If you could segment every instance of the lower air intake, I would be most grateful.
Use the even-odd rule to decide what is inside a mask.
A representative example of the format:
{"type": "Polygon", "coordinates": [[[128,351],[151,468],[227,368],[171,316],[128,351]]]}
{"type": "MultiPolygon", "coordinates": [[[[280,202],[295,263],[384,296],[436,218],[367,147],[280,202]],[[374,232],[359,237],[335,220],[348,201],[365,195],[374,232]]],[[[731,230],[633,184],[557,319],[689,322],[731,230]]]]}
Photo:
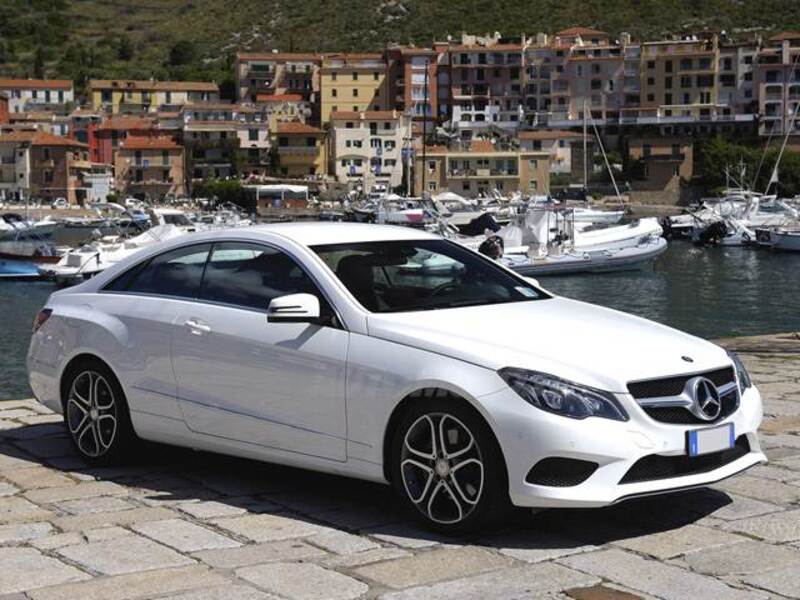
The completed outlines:
{"type": "Polygon", "coordinates": [[[554,487],[571,487],[582,483],[590,477],[598,467],[597,463],[575,459],[559,457],[551,457],[540,460],[532,467],[525,478],[526,483],[554,487]]]}

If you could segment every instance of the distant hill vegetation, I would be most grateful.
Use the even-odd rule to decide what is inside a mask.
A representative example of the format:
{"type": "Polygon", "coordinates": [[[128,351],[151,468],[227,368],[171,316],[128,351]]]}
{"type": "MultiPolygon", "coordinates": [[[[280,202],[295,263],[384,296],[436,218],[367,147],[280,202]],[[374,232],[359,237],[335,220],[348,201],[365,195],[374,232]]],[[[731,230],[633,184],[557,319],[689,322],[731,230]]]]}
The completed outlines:
{"type": "Polygon", "coordinates": [[[233,56],[237,50],[330,51],[380,50],[388,42],[423,45],[463,32],[486,33],[497,31],[509,36],[550,32],[576,25],[596,27],[616,35],[625,30],[640,38],[659,38],[665,33],[708,30],[734,32],[756,30],[764,32],[800,28],[800,3],[796,0],[507,0],[35,0],[1,0],[0,5],[0,74],[27,77],[42,76],[72,78],[81,86],[88,78],[182,78],[218,80],[230,92],[233,56]]]}

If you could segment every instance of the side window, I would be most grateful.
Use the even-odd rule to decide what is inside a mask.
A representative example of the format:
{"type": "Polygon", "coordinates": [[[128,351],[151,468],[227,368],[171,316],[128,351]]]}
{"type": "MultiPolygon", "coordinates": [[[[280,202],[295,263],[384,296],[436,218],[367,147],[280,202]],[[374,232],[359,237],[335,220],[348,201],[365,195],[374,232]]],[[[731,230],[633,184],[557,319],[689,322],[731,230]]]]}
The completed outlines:
{"type": "Polygon", "coordinates": [[[157,256],[129,270],[114,280],[105,288],[107,290],[136,292],[190,298],[198,297],[203,271],[211,244],[200,244],[173,250],[157,256]]]}
{"type": "Polygon", "coordinates": [[[200,296],[204,300],[265,310],[272,298],[295,293],[312,293],[324,301],[315,284],[293,259],[282,252],[262,245],[239,242],[226,242],[215,244],[207,266],[200,296]]]}

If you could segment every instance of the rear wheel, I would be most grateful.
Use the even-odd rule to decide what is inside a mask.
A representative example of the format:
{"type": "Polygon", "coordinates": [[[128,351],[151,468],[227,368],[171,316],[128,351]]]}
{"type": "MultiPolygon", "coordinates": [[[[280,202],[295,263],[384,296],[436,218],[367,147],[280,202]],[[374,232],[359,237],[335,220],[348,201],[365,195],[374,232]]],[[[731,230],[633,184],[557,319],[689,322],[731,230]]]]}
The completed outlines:
{"type": "Polygon", "coordinates": [[[109,368],[99,360],[87,359],[70,370],[65,383],[66,395],[64,399],[64,419],[72,444],[83,459],[94,464],[107,464],[120,461],[128,456],[136,439],[131,423],[126,400],[120,384],[109,368]]]}
{"type": "Polygon", "coordinates": [[[470,409],[453,400],[437,399],[415,405],[402,417],[393,439],[392,467],[393,483],[404,500],[429,528],[442,532],[456,534],[480,528],[505,515],[509,506],[507,478],[501,452],[495,438],[482,418],[470,409]]]}

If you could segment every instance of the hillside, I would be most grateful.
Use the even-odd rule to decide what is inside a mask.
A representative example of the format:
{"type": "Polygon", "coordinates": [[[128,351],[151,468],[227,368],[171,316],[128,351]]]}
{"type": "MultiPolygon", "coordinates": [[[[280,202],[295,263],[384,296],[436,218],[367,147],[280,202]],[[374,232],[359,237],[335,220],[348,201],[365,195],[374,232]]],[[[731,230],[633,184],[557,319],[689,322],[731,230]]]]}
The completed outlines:
{"type": "Polygon", "coordinates": [[[461,0],[457,2],[418,0],[187,0],[1,0],[0,5],[0,75],[70,77],[80,84],[90,77],[183,78],[215,79],[223,84],[232,77],[232,57],[237,49],[261,50],[273,48],[316,51],[381,49],[386,42],[426,44],[465,31],[480,33],[499,31],[507,35],[556,30],[573,25],[594,26],[615,34],[626,30],[639,37],[659,37],[666,32],[710,30],[782,30],[800,27],[800,3],[795,0],[762,0],[756,4],[743,0],[565,0],[461,0]]]}

